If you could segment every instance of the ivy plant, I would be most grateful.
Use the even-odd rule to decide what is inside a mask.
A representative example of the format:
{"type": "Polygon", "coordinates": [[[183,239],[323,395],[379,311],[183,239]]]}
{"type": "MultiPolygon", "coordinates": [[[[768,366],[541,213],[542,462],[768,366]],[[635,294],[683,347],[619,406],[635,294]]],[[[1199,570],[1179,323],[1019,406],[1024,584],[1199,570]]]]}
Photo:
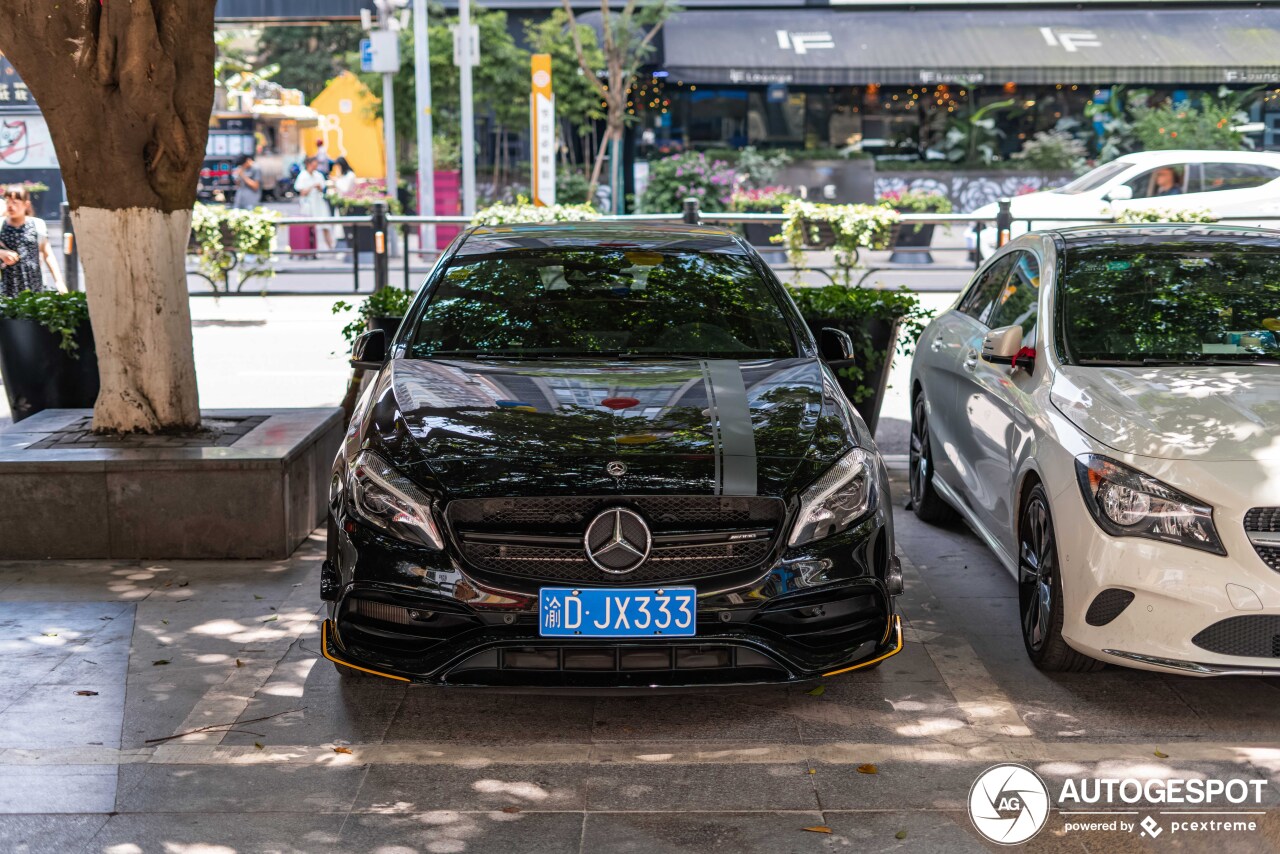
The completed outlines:
{"type": "Polygon", "coordinates": [[[51,332],[60,336],[60,348],[75,358],[79,358],[76,332],[89,318],[86,295],[81,292],[62,293],[51,291],[23,291],[13,296],[0,297],[0,318],[28,320],[38,322],[51,332]]]}
{"type": "Polygon", "coordinates": [[[915,344],[933,313],[922,306],[917,295],[904,287],[896,291],[834,285],[820,288],[791,286],[789,290],[803,317],[816,323],[836,326],[849,334],[854,344],[853,362],[839,369],[837,373],[852,384],[853,389],[848,395],[855,404],[874,395],[877,383],[888,354],[877,349],[872,342],[872,324],[876,321],[898,325],[897,352],[907,358],[914,352],[915,344]]]}
{"type": "Polygon", "coordinates": [[[806,267],[804,250],[822,245],[820,226],[824,224],[830,228],[834,236],[835,261],[847,285],[852,269],[858,265],[858,254],[861,249],[883,249],[889,247],[894,225],[901,220],[897,211],[886,206],[861,204],[841,205],[818,204],[797,200],[786,204],[783,211],[787,218],[784,222],[781,237],[773,239],[784,244],[790,262],[798,275],[806,267]]]}
{"type": "Polygon", "coordinates": [[[371,320],[380,317],[401,318],[405,316],[413,298],[413,294],[407,291],[394,288],[385,288],[371,294],[358,307],[343,300],[336,301],[332,309],[332,313],[339,314],[356,310],[358,315],[342,328],[342,335],[350,346],[357,337],[367,331],[371,320]]]}
{"type": "Polygon", "coordinates": [[[225,279],[227,272],[236,262],[236,257],[257,259],[261,268],[254,274],[273,275],[273,271],[267,266],[275,243],[277,214],[261,207],[250,210],[236,209],[197,203],[193,208],[192,227],[200,269],[211,280],[225,279]]]}

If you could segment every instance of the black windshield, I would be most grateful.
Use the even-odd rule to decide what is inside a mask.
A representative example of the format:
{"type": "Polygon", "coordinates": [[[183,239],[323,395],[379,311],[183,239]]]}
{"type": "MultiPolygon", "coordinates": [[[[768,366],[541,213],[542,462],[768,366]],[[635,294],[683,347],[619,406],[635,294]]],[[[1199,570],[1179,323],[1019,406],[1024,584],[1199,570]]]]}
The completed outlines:
{"type": "Polygon", "coordinates": [[[492,254],[457,258],[441,275],[412,332],[410,357],[457,356],[569,357],[574,356],[700,356],[720,358],[788,357],[796,355],[795,337],[777,293],[745,255],[592,248],[555,250],[511,250],[492,254]]]}
{"type": "Polygon", "coordinates": [[[1058,295],[1067,360],[1077,364],[1223,363],[1273,362],[1280,358],[1280,248],[1269,241],[1232,242],[1200,239],[1167,239],[1158,241],[1068,247],[1064,255],[1058,295]]]}

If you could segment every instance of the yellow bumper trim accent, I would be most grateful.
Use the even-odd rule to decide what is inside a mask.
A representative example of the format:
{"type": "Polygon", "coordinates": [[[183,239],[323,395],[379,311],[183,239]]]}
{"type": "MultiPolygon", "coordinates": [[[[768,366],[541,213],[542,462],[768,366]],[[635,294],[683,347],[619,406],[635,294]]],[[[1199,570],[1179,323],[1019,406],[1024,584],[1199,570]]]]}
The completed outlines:
{"type": "Polygon", "coordinates": [[[893,626],[896,633],[896,643],[894,648],[888,652],[874,659],[848,667],[824,673],[823,677],[833,676],[866,667],[884,660],[895,655],[901,651],[904,645],[900,620],[900,616],[895,616],[893,626]]]}
{"type": "Polygon", "coordinates": [[[327,648],[327,628],[331,621],[327,619],[322,622],[322,641],[321,645],[322,655],[327,659],[337,664],[374,675],[394,680],[406,682],[410,682],[410,680],[404,677],[389,674],[367,668],[338,659],[329,654],[327,648]]]}

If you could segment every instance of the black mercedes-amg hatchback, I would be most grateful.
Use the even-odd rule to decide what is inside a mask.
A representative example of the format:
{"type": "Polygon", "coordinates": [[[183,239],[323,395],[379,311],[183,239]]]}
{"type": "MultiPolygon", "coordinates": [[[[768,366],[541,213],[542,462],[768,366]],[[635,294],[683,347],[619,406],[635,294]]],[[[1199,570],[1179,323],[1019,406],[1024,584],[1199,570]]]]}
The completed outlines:
{"type": "Polygon", "coordinates": [[[352,363],[378,372],[358,405],[333,469],[322,597],[330,603],[322,646],[341,674],[447,685],[609,687],[692,686],[795,681],[870,667],[899,651],[903,642],[893,599],[901,590],[886,475],[873,441],[821,358],[850,358],[848,336],[824,329],[816,342],[783,287],[754,251],[732,232],[712,227],[577,223],[471,229],[454,242],[434,269],[390,342],[375,330],[357,340],[352,363]]]}

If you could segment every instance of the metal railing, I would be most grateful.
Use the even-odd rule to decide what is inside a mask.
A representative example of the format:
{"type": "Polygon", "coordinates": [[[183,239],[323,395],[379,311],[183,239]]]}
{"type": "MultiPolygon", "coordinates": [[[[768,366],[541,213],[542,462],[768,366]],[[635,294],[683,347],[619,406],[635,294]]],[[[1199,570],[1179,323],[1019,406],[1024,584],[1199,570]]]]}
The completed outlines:
{"type": "MultiPolygon", "coordinates": [[[[351,270],[351,294],[369,293],[391,286],[394,234],[399,240],[403,289],[412,290],[414,274],[426,274],[444,248],[424,245],[422,227],[448,226],[466,228],[472,223],[470,217],[451,215],[392,215],[381,201],[365,216],[283,217],[276,220],[278,243],[281,230],[297,226],[333,229],[340,226],[347,232],[347,248],[274,248],[266,265],[241,259],[232,249],[225,250],[226,262],[218,279],[190,264],[195,255],[188,255],[188,281],[199,280],[209,288],[191,290],[191,296],[265,295],[266,287],[244,292],[246,282],[278,275],[318,275],[351,270]],[[328,256],[339,259],[344,267],[278,266],[273,263],[278,258],[315,260],[328,256]],[[359,252],[360,236],[367,229],[370,235],[371,252],[359,252]],[[362,273],[372,274],[372,289],[361,290],[362,273]],[[421,267],[414,269],[413,257],[425,261],[421,267]],[[410,248],[416,231],[418,235],[416,248],[410,248]]],[[[770,263],[779,272],[806,270],[826,276],[830,281],[861,285],[871,274],[890,270],[903,271],[971,272],[981,264],[981,251],[971,253],[967,247],[892,247],[895,253],[964,252],[963,264],[883,263],[862,266],[854,251],[851,264],[793,266],[770,263]],[[855,284],[848,275],[854,268],[864,271],[855,284]]],[[[979,248],[985,228],[995,228],[997,247],[1012,238],[1015,224],[1108,224],[1117,220],[1105,217],[1055,217],[1013,218],[1009,199],[1000,199],[995,217],[972,214],[903,214],[898,218],[902,226],[938,226],[973,225],[979,248]]],[[[701,212],[696,199],[686,199],[682,213],[600,216],[600,222],[677,223],[731,226],[752,224],[781,225],[789,218],[780,213],[701,212]]],[[[78,249],[68,205],[62,204],[63,247],[65,280],[69,290],[80,290],[78,249]]],[[[1218,217],[1218,223],[1280,221],[1280,217],[1254,214],[1218,217]]],[[[276,292],[298,295],[337,295],[335,290],[292,290],[276,292]]],[[[756,246],[764,253],[784,253],[784,245],[756,246]]],[[[806,253],[829,251],[830,247],[805,248],[806,253]]]]}

